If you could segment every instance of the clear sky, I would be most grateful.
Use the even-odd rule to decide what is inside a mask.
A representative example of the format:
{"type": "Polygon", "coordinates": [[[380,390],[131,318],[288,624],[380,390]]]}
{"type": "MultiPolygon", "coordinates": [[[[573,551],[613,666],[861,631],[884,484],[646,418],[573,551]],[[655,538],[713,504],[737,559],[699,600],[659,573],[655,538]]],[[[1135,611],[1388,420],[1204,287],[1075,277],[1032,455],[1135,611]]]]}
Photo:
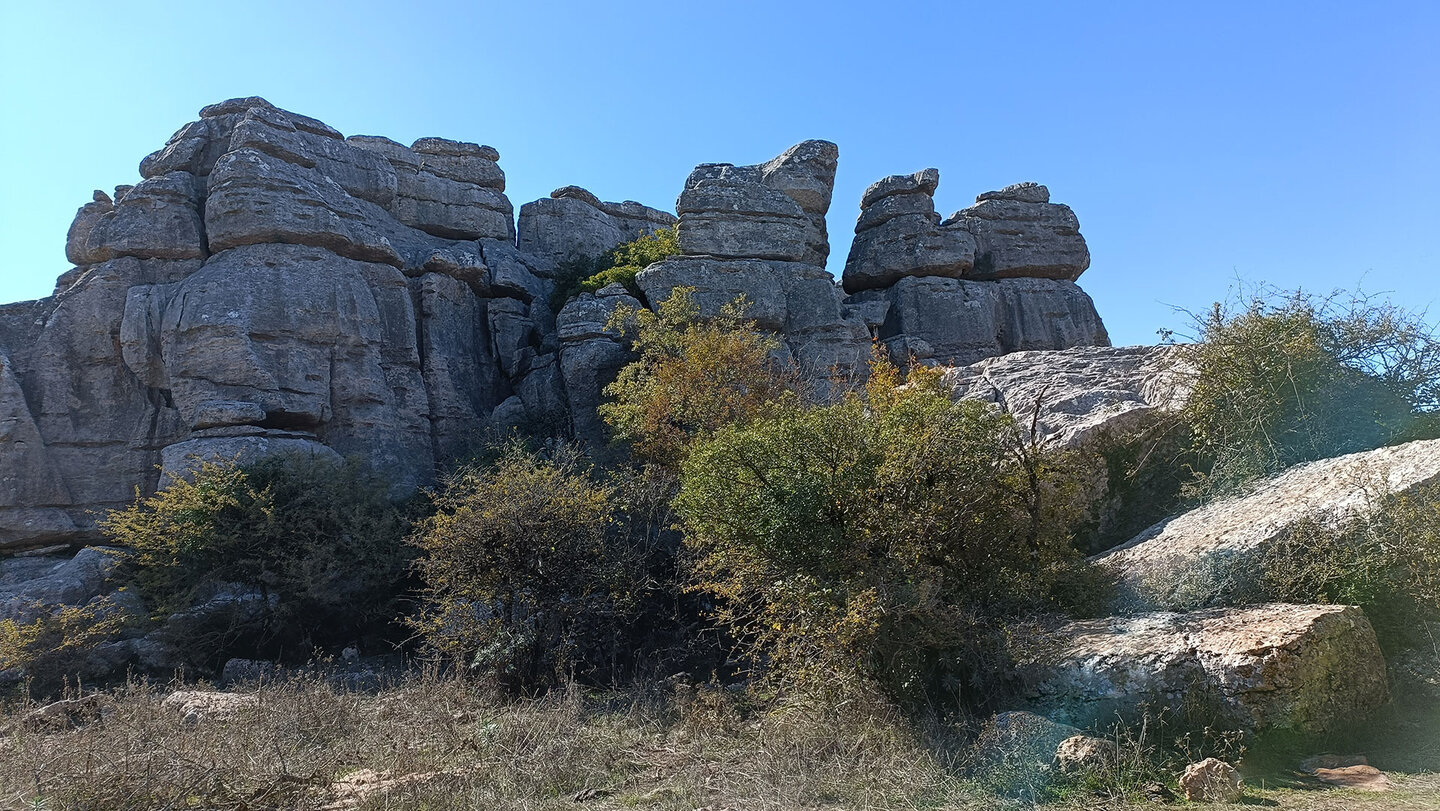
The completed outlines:
{"type": "Polygon", "coordinates": [[[320,119],[348,134],[381,134],[406,142],[430,134],[497,146],[515,206],[567,184],[583,185],[607,200],[633,199],[668,209],[696,162],[759,162],[808,137],[838,142],[841,163],[830,221],[833,272],[842,268],[862,189],[881,176],[935,166],[942,172],[936,207],[945,215],[968,204],[978,192],[1036,179],[1076,210],[1094,261],[1079,283],[1094,297],[1116,343],[1151,342],[1158,327],[1182,325],[1171,305],[1201,309],[1239,278],[1325,290],[1357,285],[1440,315],[1440,2],[848,2],[371,2],[48,2],[9,0],[0,11],[0,302],[46,296],[64,269],[64,232],[91,190],[137,181],[137,164],[208,103],[249,94],[320,119]]]}

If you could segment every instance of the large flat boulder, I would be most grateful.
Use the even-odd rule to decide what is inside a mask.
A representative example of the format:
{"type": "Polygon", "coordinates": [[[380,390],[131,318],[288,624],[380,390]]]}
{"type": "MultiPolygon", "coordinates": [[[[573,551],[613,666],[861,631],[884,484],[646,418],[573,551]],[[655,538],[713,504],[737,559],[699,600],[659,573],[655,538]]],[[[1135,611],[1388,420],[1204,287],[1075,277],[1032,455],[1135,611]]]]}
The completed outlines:
{"type": "Polygon", "coordinates": [[[1220,500],[1154,525],[1126,543],[1093,559],[1097,564],[1112,569],[1119,577],[1127,606],[1168,608],[1221,605],[1244,593],[1252,583],[1255,561],[1273,544],[1302,524],[1339,530],[1367,514],[1376,497],[1410,493],[1440,481],[1440,440],[1424,440],[1299,465],[1234,497],[1220,500]]]}
{"type": "Polygon", "coordinates": [[[849,293],[888,287],[905,277],[914,276],[965,277],[974,266],[975,240],[963,222],[943,227],[934,207],[933,196],[939,181],[938,169],[928,168],[912,174],[886,177],[872,184],[862,197],[862,206],[842,277],[843,288],[849,293]]]}
{"type": "Polygon", "coordinates": [[[1166,612],[1074,622],[1056,632],[1052,648],[1038,658],[1034,702],[1053,718],[1080,726],[1101,726],[1162,708],[1181,714],[1189,713],[1213,726],[1253,730],[1280,728],[1310,733],[1324,731],[1344,722],[1361,719],[1388,699],[1385,665],[1370,624],[1359,608],[1346,606],[1269,604],[1236,609],[1213,609],[1183,614],[1166,612]]]}
{"type": "Polygon", "coordinates": [[[994,403],[1029,426],[1033,420],[1040,438],[1049,447],[1059,449],[1093,448],[1104,442],[1140,432],[1183,405],[1189,390],[1181,348],[1168,346],[1082,346],[1059,350],[1014,352],[945,371],[943,380],[957,398],[978,399],[994,403]]]}
{"type": "Polygon", "coordinates": [[[594,259],[621,244],[671,226],[677,221],[674,215],[630,201],[619,203],[601,201],[586,190],[572,185],[554,190],[550,197],[523,204],[519,214],[517,244],[519,249],[534,259],[541,275],[553,276],[565,262],[594,259]]]}

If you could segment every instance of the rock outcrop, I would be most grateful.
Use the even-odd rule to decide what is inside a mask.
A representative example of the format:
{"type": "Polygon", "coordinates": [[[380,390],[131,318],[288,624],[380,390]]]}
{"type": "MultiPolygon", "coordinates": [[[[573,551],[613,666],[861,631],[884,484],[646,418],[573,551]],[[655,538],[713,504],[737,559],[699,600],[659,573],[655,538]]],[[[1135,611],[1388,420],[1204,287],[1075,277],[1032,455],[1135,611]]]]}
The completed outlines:
{"type": "Polygon", "coordinates": [[[1440,440],[1424,440],[1299,465],[1239,496],[1218,501],[1154,525],[1130,541],[1093,559],[1118,574],[1128,607],[1172,608],[1223,605],[1245,592],[1251,584],[1255,561],[1264,551],[1303,523],[1338,530],[1366,515],[1377,498],[1408,493],[1440,482],[1440,440]]]}
{"type": "Polygon", "coordinates": [[[823,266],[829,250],[824,218],[831,201],[838,148],[827,141],[805,141],[762,165],[701,164],[691,173],[678,200],[680,256],[651,265],[636,277],[650,304],[666,299],[677,286],[691,287],[702,314],[715,314],[742,295],[750,304],[748,315],[761,328],[780,333],[791,356],[813,380],[843,382],[857,377],[869,355],[870,336],[862,319],[844,305],[843,294],[823,266]]]}
{"type": "Polygon", "coordinates": [[[1093,447],[1103,441],[1141,432],[1165,415],[1183,406],[1190,388],[1182,348],[1169,346],[1096,347],[1086,346],[1057,351],[1019,352],[992,357],[967,366],[946,370],[943,380],[956,397],[992,402],[1027,425],[1034,421],[1040,440],[1048,447],[1067,450],[1093,447]]]}
{"type": "Polygon", "coordinates": [[[630,200],[619,203],[601,201],[585,189],[575,186],[566,186],[552,192],[550,197],[524,204],[520,209],[518,227],[518,248],[531,258],[538,272],[551,277],[567,262],[592,259],[620,244],[674,225],[677,218],[673,215],[630,200]]]}
{"type": "Polygon", "coordinates": [[[1118,717],[1133,717],[1145,708],[1197,713],[1210,724],[1252,730],[1279,728],[1315,733],[1364,716],[1388,699],[1385,665],[1369,622],[1357,607],[1271,604],[1238,609],[1213,609],[1186,614],[1162,613],[1082,621],[1065,626],[1055,634],[1055,647],[1040,657],[1034,701],[1054,719],[1082,726],[1113,722],[1118,717]]]}
{"type": "Polygon", "coordinates": [[[910,174],[890,176],[871,185],[865,192],[842,279],[849,307],[858,312],[897,362],[917,361],[929,364],[963,365],[1010,352],[1110,345],[1108,336],[1090,298],[1073,283],[1089,265],[1088,250],[1070,208],[1050,203],[1047,188],[1027,183],[979,195],[976,204],[942,221],[934,211],[933,196],[940,179],[936,168],[910,174]]]}
{"type": "Polygon", "coordinates": [[[557,315],[550,309],[556,274],[573,258],[591,259],[623,242],[678,223],[674,215],[630,201],[611,204],[573,185],[521,207],[517,227],[497,149],[475,143],[424,137],[407,146],[379,136],[349,135],[255,97],[212,104],[140,164],[138,183],[95,194],[77,213],[64,248],[72,264],[48,299],[0,306],[0,555],[94,542],[97,517],[183,474],[195,459],[251,458],[278,453],[363,457],[403,494],[489,435],[518,428],[578,437],[601,449],[608,439],[594,408],[630,351],[604,323],[615,307],[653,304],[681,285],[693,287],[702,309],[711,313],[743,294],[758,325],[779,334],[787,352],[825,392],[861,378],[875,337],[901,359],[961,364],[1012,351],[1104,344],[1104,330],[1088,298],[1073,285],[1084,244],[1069,213],[1031,185],[986,195],[956,222],[939,223],[931,201],[938,172],[886,179],[867,192],[858,229],[871,247],[853,249],[846,276],[867,281],[849,300],[824,267],[830,248],[826,230],[839,149],[827,141],[805,141],[760,165],[702,164],[687,179],[678,201],[680,254],[640,273],[641,302],[618,288],[574,300],[557,315]],[[895,256],[882,235],[947,234],[939,243],[921,240],[895,256]]]}

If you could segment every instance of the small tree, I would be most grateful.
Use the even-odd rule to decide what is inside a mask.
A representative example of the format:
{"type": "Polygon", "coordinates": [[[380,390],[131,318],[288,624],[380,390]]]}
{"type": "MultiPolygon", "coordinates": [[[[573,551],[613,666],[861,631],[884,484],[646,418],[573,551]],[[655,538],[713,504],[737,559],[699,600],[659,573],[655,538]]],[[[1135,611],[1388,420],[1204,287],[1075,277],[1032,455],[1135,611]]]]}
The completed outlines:
{"type": "Polygon", "coordinates": [[[609,489],[592,481],[575,453],[563,449],[548,458],[513,444],[491,466],[464,468],[446,478],[433,498],[437,513],[420,523],[412,540],[425,554],[417,563],[428,605],[411,623],[435,650],[476,670],[495,674],[513,686],[534,687],[568,675],[583,651],[585,626],[603,624],[603,617],[617,614],[614,602],[616,568],[605,544],[612,513],[609,489]]]}
{"type": "Polygon", "coordinates": [[[676,508],[683,522],[696,590],[715,599],[719,618],[736,631],[754,661],[787,678],[816,682],[844,672],[874,678],[899,697],[913,701],[970,691],[997,672],[1002,648],[999,617],[1060,606],[1055,597],[1079,569],[1079,557],[1068,545],[1067,528],[1074,516],[1060,460],[1035,451],[1010,418],[989,404],[951,400],[933,370],[917,368],[902,388],[897,370],[881,361],[872,369],[866,397],[855,394],[827,407],[790,407],[747,424],[722,428],[699,442],[686,461],[676,508]]]}
{"type": "Polygon", "coordinates": [[[1366,449],[1432,432],[1430,413],[1440,404],[1440,343],[1418,315],[1359,295],[1321,297],[1301,291],[1286,293],[1263,289],[1234,305],[1217,304],[1198,321],[1199,336],[1187,359],[1194,372],[1194,385],[1184,416],[1194,441],[1194,450],[1209,468],[1201,478],[1200,492],[1224,492],[1297,463],[1366,449]]]}
{"type": "Polygon", "coordinates": [[[393,617],[393,601],[408,564],[405,515],[367,471],[353,463],[342,465],[296,457],[276,457],[242,465],[204,462],[194,474],[105,518],[100,527],[114,544],[131,549],[137,581],[155,615],[160,618],[195,607],[218,591],[238,588],[255,594],[244,610],[227,616],[221,623],[196,625],[197,638],[175,640],[198,661],[215,664],[231,655],[308,655],[315,646],[346,643],[393,617]]]}
{"type": "Polygon", "coordinates": [[[624,368],[604,392],[614,400],[601,405],[599,411],[619,439],[633,442],[637,455],[666,466],[677,467],[692,443],[726,425],[746,422],[778,404],[795,391],[797,376],[792,368],[774,357],[781,344],[775,336],[757,331],[745,317],[747,304],[742,297],[726,306],[716,318],[702,318],[691,288],[679,287],[652,312],[648,310],[616,312],[615,323],[627,326],[638,359],[624,368]]]}

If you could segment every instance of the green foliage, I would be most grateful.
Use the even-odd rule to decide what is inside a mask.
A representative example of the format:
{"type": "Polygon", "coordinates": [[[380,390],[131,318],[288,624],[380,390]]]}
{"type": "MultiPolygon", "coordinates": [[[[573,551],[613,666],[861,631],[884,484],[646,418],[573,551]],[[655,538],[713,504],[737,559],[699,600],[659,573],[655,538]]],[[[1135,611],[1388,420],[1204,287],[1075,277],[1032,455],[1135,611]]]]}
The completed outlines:
{"type": "Polygon", "coordinates": [[[1255,600],[1360,605],[1388,653],[1412,647],[1434,649],[1433,633],[1440,624],[1440,488],[1431,487],[1401,495],[1381,494],[1378,488],[1366,487],[1373,494],[1366,509],[1367,517],[1339,531],[1322,520],[1303,523],[1265,551],[1252,596],[1255,600]]]}
{"type": "Polygon", "coordinates": [[[1197,455],[1208,462],[1196,492],[1206,494],[1227,491],[1300,462],[1363,450],[1433,432],[1428,414],[1440,404],[1440,341],[1416,314],[1357,295],[1320,297],[1301,291],[1283,294],[1266,288],[1230,305],[1218,304],[1198,321],[1199,339],[1187,357],[1194,371],[1194,388],[1185,412],[1197,455]]]}
{"type": "Polygon", "coordinates": [[[116,638],[128,626],[125,614],[109,597],[81,606],[66,606],[54,611],[43,611],[33,619],[23,622],[12,619],[0,620],[0,671],[18,669],[37,686],[47,689],[76,673],[84,659],[98,645],[116,638]]]}
{"type": "Polygon", "coordinates": [[[616,380],[604,390],[613,400],[601,405],[600,413],[619,439],[631,442],[638,456],[669,467],[679,466],[692,442],[728,425],[744,423],[785,401],[796,385],[795,371],[772,358],[780,343],[774,336],[757,331],[744,317],[747,305],[742,297],[726,306],[716,318],[702,318],[691,288],[680,287],[654,310],[616,312],[614,323],[627,328],[638,359],[621,370],[616,380]]]}
{"type": "Polygon", "coordinates": [[[679,254],[678,225],[662,229],[622,244],[598,257],[575,257],[563,263],[557,276],[557,288],[552,299],[552,308],[557,311],[570,299],[583,293],[593,293],[612,283],[620,283],[635,296],[640,297],[641,292],[635,282],[635,275],[651,264],[679,254]]]}
{"type": "Polygon", "coordinates": [[[850,672],[875,679],[903,701],[926,700],[967,693],[997,671],[1006,648],[998,616],[1064,608],[1062,593],[1103,599],[1103,590],[1087,584],[1066,530],[1076,518],[1065,459],[1041,453],[1008,416],[986,403],[951,400],[933,370],[916,369],[904,388],[894,367],[877,359],[865,397],[857,393],[827,407],[787,407],[743,425],[721,428],[697,444],[684,464],[681,490],[675,502],[691,557],[695,590],[716,599],[718,615],[748,647],[751,657],[784,678],[813,682],[850,672]]]}
{"type": "Polygon", "coordinates": [[[296,457],[276,457],[244,465],[205,463],[190,477],[107,516],[100,525],[111,542],[132,550],[137,581],[155,614],[162,617],[194,607],[218,589],[238,587],[258,593],[254,612],[222,628],[205,628],[205,638],[176,640],[199,660],[217,661],[231,655],[308,655],[315,646],[346,643],[390,617],[393,597],[409,562],[403,539],[408,522],[400,507],[390,501],[383,488],[355,463],[340,465],[296,457]]]}
{"type": "Polygon", "coordinates": [[[426,590],[427,607],[412,623],[429,645],[443,655],[516,686],[544,684],[570,676],[583,636],[582,621],[595,624],[601,616],[616,613],[617,567],[606,546],[607,529],[613,518],[610,489],[594,482],[573,452],[563,449],[548,458],[513,444],[490,466],[464,468],[447,477],[433,497],[436,514],[420,523],[412,541],[426,553],[417,563],[426,590]]]}

